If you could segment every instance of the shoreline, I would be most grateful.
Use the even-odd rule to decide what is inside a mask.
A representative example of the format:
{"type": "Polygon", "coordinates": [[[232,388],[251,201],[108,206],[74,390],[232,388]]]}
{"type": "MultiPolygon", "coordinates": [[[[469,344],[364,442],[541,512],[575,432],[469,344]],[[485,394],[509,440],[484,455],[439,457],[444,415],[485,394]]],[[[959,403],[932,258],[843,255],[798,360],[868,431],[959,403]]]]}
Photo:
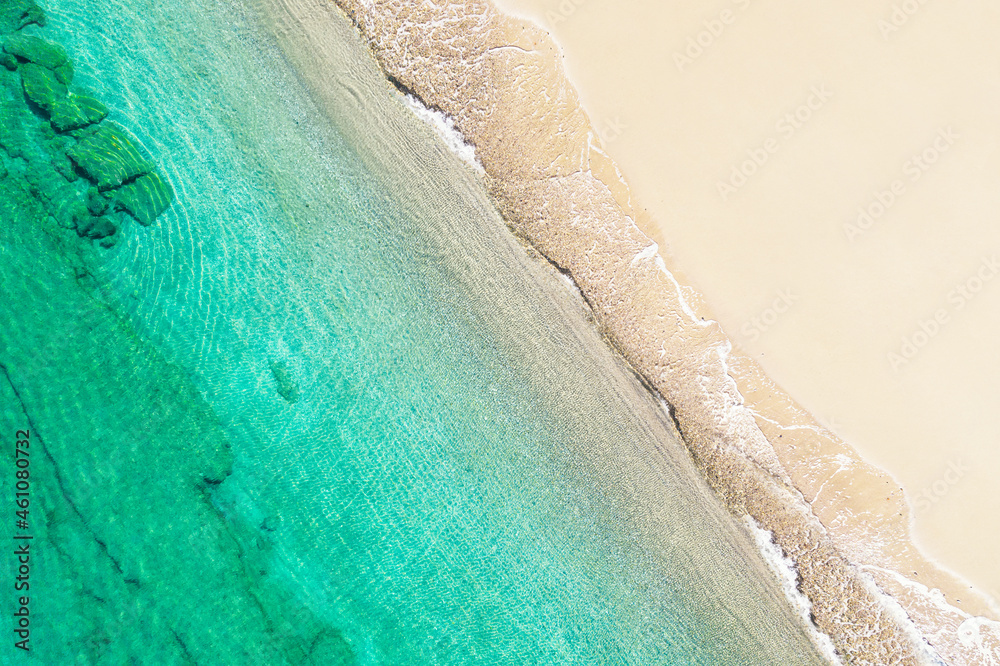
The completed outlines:
{"type": "MultiPolygon", "coordinates": [[[[695,467],[664,402],[604,338],[582,293],[570,279],[504,223],[484,189],[480,171],[454,152],[459,134],[451,133],[443,142],[433,135],[451,124],[389,84],[354,25],[337,7],[312,0],[275,0],[258,8],[261,20],[309,92],[317,111],[330,119],[370,172],[386,182],[405,181],[422,190],[437,186],[470,190],[483,207],[480,225],[472,224],[471,235],[491,234],[496,251],[508,250],[512,263],[485,270],[477,260],[468,265],[478,276],[461,271],[454,276],[471,291],[489,283],[520,264],[537,278],[538,289],[531,298],[491,299],[486,309],[528,310],[537,313],[554,304],[565,314],[551,323],[571,325],[565,350],[584,342],[595,357],[612,362],[613,372],[592,374],[575,392],[552,390],[594,359],[570,360],[579,354],[567,354],[562,362],[538,351],[553,330],[546,326],[539,341],[519,326],[510,327],[516,316],[499,316],[487,337],[508,350],[503,356],[518,367],[522,357],[536,370],[525,377],[538,387],[536,406],[556,420],[580,425],[560,436],[588,469],[578,479],[588,491],[578,498],[585,505],[595,498],[627,497],[600,530],[608,535],[626,534],[624,543],[640,546],[639,559],[620,559],[634,565],[642,560],[646,591],[636,590],[635,603],[619,608],[622,618],[662,598],[667,604],[645,624],[661,637],[684,625],[698,628],[665,646],[655,635],[641,641],[632,631],[622,634],[647,661],[686,652],[685,644],[701,643],[700,654],[717,654],[721,661],[738,663],[829,663],[814,651],[808,626],[786,601],[785,591],[774,579],[751,533],[732,516],[695,467]],[[364,58],[364,68],[374,70],[374,80],[354,81],[350,74],[338,73],[349,85],[329,86],[328,69],[344,60],[329,36],[347,33],[364,58]],[[449,166],[424,172],[410,160],[423,150],[440,155],[449,166]],[[719,559],[712,549],[690,548],[703,535],[712,543],[732,542],[727,555],[719,559]],[[645,414],[637,423],[639,438],[627,434],[616,414],[637,413],[645,414]],[[690,608],[698,614],[685,621],[672,613],[686,603],[685,585],[699,602],[690,608]],[[358,90],[374,85],[383,99],[375,105],[356,103],[358,90]],[[585,421],[586,399],[595,392],[608,396],[585,421]],[[705,573],[678,577],[673,556],[683,571],[703,560],[705,573]],[[671,580],[689,581],[665,596],[656,590],[671,580]],[[707,642],[703,639],[726,624],[732,629],[707,642]],[[670,507],[691,500],[694,513],[670,507]],[[735,638],[731,652],[721,647],[735,638]],[[693,518],[703,507],[710,514],[693,518]],[[655,645],[664,645],[665,653],[655,652],[655,645]],[[760,603],[768,610],[753,612],[760,603]],[[662,621],[662,634],[654,628],[662,621]]],[[[466,256],[468,249],[460,236],[463,222],[426,219],[419,226],[436,225],[434,236],[446,255],[466,256]]],[[[440,201],[432,215],[450,219],[451,198],[440,201]]],[[[393,194],[408,205],[418,189],[393,194]]],[[[605,568],[590,566],[588,576],[600,580],[605,568]]],[[[563,468],[569,480],[577,475],[573,468],[563,468]]],[[[541,455],[557,454],[561,445],[541,455]]]]}
{"type": "Polygon", "coordinates": [[[913,517],[912,536],[929,558],[1000,601],[1000,577],[988,563],[1000,557],[1000,537],[985,528],[1000,508],[991,480],[1000,467],[994,444],[1000,432],[987,406],[994,396],[997,365],[976,341],[1000,326],[993,260],[985,261],[1000,242],[991,219],[1000,201],[982,190],[994,173],[995,122],[983,114],[996,90],[973,54],[993,52],[987,35],[999,17],[989,12],[974,31],[965,8],[930,6],[901,30],[885,35],[873,29],[886,13],[877,6],[855,2],[833,8],[725,2],[730,23],[719,25],[717,13],[691,1],[674,4],[496,0],[502,10],[534,21],[550,32],[562,51],[562,62],[606,148],[627,175],[634,194],[662,233],[659,239],[637,218],[639,228],[659,242],[668,237],[671,251],[712,307],[712,314],[743,355],[756,359],[773,380],[867,461],[891,474],[891,484],[905,489],[913,517]],[[695,61],[675,63],[688,46],[695,61]]]}
{"type": "MultiPolygon", "coordinates": [[[[844,467],[815,466],[853,453],[771,385],[755,362],[738,354],[696,294],[641,229],[655,227],[632,208],[632,197],[613,161],[606,154],[559,65],[557,49],[540,30],[504,16],[487,3],[470,3],[477,11],[469,15],[449,5],[435,11],[392,6],[377,8],[345,0],[339,4],[361,29],[383,69],[405,90],[450,117],[484,164],[486,186],[509,224],[572,278],[594,308],[610,341],[672,407],[685,439],[706,477],[736,515],[751,515],[796,563],[819,625],[855,663],[920,663],[924,656],[854,565],[869,566],[883,589],[894,584],[886,552],[855,552],[888,525],[904,536],[908,528],[901,492],[883,521],[830,529],[845,514],[839,500],[858,501],[858,490],[817,506],[804,503],[844,467]],[[560,95],[545,108],[524,109],[512,93],[515,89],[558,90],[560,95]],[[474,35],[445,53],[445,36],[474,35]],[[476,43],[484,34],[494,46],[490,53],[476,43]],[[530,75],[520,78],[510,75],[514,68],[530,75]],[[795,460],[794,453],[807,448],[807,455],[795,460]]],[[[920,608],[921,600],[896,592],[925,635],[936,619],[920,608]]],[[[856,479],[872,496],[888,478],[853,456],[867,476],[856,479]]],[[[957,657],[963,648],[946,639],[941,645],[957,657]]],[[[949,631],[958,636],[957,616],[948,619],[949,631]]]]}
{"type": "MultiPolygon", "coordinates": [[[[900,588],[901,564],[889,556],[902,542],[884,542],[887,529],[908,538],[907,510],[900,489],[891,489],[889,512],[866,507],[867,519],[849,521],[863,491],[872,499],[890,479],[851,455],[851,464],[864,470],[852,480],[846,509],[833,502],[815,508],[803,500],[844,470],[842,463],[830,470],[829,461],[854,452],[802,415],[789,423],[768,418],[783,407],[796,414],[791,398],[745,405],[744,391],[763,375],[752,361],[732,353],[732,345],[702,307],[690,305],[686,294],[606,181],[596,174],[618,171],[603,152],[573,90],[562,76],[556,47],[539,28],[504,16],[486,4],[444,6],[440,11],[395,6],[379,9],[347,1],[340,3],[364,33],[383,68],[424,103],[449,115],[485,166],[487,187],[505,218],[542,253],[570,274],[596,310],[612,341],[673,407],[685,438],[704,474],[736,514],[747,513],[773,534],[782,551],[796,563],[819,626],[853,663],[922,663],[930,658],[867,581],[873,579],[896,600],[944,659],[981,659],[983,650],[968,644],[967,614],[900,588]],[[519,110],[514,91],[523,96],[526,88],[560,92],[544,109],[519,110]],[[461,38],[471,33],[486,38],[487,48],[461,38]],[[400,42],[401,34],[416,38],[422,28],[421,44],[400,42]],[[883,537],[882,548],[871,548],[873,533],[883,537]],[[808,456],[796,460],[792,453],[806,447],[808,456]],[[472,76],[464,68],[474,62],[472,76]],[[491,57],[500,50],[506,58],[491,57]]],[[[944,572],[934,571],[938,580],[956,584],[944,572]]],[[[757,383],[773,394],[775,387],[757,383]]]]}

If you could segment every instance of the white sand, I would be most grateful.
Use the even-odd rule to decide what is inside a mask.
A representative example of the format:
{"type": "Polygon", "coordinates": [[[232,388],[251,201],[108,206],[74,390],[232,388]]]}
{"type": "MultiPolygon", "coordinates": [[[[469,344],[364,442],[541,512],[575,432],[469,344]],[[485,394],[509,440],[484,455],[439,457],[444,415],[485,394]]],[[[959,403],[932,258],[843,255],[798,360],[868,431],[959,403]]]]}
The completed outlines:
{"type": "Polygon", "coordinates": [[[996,597],[1000,595],[1000,530],[996,529],[1000,498],[994,479],[1000,475],[1000,420],[991,416],[1000,397],[995,335],[1000,329],[1000,225],[993,220],[1000,207],[1000,42],[1000,8],[980,3],[912,3],[913,15],[894,14],[892,2],[823,5],[742,0],[717,3],[589,0],[498,0],[501,9],[531,18],[554,35],[565,53],[567,70],[592,120],[638,201],[652,215],[676,262],[705,297],[727,333],[802,405],[872,462],[888,470],[907,492],[920,545],[931,557],[996,597]],[[859,206],[879,214],[879,196],[888,210],[856,227],[859,206]],[[750,176],[729,181],[742,165],[750,176]]]}

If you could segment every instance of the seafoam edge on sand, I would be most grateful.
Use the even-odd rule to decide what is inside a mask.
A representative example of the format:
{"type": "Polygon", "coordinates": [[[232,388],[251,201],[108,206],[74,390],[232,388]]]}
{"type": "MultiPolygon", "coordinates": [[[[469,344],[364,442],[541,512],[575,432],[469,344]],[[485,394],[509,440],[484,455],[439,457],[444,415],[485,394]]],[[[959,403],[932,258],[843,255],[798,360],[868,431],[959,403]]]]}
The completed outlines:
{"type": "Polygon", "coordinates": [[[572,277],[594,308],[610,341],[667,401],[703,473],[737,516],[750,516],[794,566],[818,629],[830,637],[844,661],[854,664],[913,664],[937,662],[939,655],[950,663],[1000,664],[1000,623],[959,610],[935,589],[917,586],[901,572],[915,563],[946,588],[964,589],[958,580],[935,568],[912,545],[908,510],[901,494],[886,506],[872,501],[891,480],[810,418],[765,377],[757,365],[738,354],[692,292],[663,261],[652,241],[640,230],[642,222],[618,170],[605,152],[559,62],[557,47],[538,26],[502,14],[487,0],[415,4],[404,0],[336,0],[360,30],[389,79],[472,145],[488,191],[509,225],[572,277]],[[844,459],[850,460],[850,483],[843,483],[844,459]],[[819,496],[824,489],[839,485],[841,492],[819,496]]]}

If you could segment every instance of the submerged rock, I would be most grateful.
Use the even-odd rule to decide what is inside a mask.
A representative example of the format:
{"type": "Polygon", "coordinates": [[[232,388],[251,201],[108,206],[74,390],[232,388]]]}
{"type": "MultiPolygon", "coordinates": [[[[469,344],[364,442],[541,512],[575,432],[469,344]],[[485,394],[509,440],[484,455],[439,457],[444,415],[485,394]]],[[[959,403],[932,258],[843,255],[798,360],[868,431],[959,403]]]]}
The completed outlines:
{"type": "Polygon", "coordinates": [[[281,361],[269,361],[269,366],[276,383],[278,394],[285,400],[290,403],[296,403],[299,397],[299,388],[292,378],[285,362],[281,361]]]}
{"type": "Polygon", "coordinates": [[[153,165],[141,157],[138,147],[138,141],[126,130],[116,123],[108,122],[100,125],[95,131],[79,141],[77,145],[66,152],[83,172],[86,177],[102,191],[118,187],[124,183],[152,171],[153,165]]]}
{"type": "Polygon", "coordinates": [[[100,102],[89,95],[69,93],[67,85],[61,81],[56,72],[37,63],[26,63],[20,67],[23,89],[29,100],[45,112],[50,118],[53,127],[60,132],[82,128],[101,121],[108,114],[108,109],[100,102]]]}
{"type": "Polygon", "coordinates": [[[95,188],[90,188],[87,195],[87,208],[89,213],[95,216],[99,216],[106,211],[110,203],[108,199],[104,196],[95,188]]]}
{"type": "Polygon", "coordinates": [[[31,0],[0,0],[0,34],[11,33],[27,25],[34,23],[40,26],[45,26],[45,15],[41,8],[31,0]]]}
{"type": "Polygon", "coordinates": [[[92,239],[102,239],[117,233],[118,227],[110,217],[104,216],[100,217],[89,217],[78,222],[76,229],[78,235],[92,239]]]}
{"type": "Polygon", "coordinates": [[[116,201],[116,209],[124,210],[130,214],[143,226],[148,226],[162,213],[169,207],[173,196],[172,188],[155,172],[151,172],[137,178],[133,181],[120,187],[116,201]]]}
{"type": "Polygon", "coordinates": [[[53,111],[57,103],[66,97],[68,90],[67,86],[59,81],[51,70],[35,63],[28,63],[20,66],[19,70],[21,75],[24,92],[30,101],[50,115],[53,111]]]}
{"type": "MultiPolygon", "coordinates": [[[[148,226],[169,207],[174,195],[171,187],[142,154],[140,142],[127,130],[118,124],[105,121],[109,109],[89,93],[69,91],[75,68],[64,47],[18,30],[31,22],[44,25],[44,13],[30,0],[0,0],[0,154],[20,165],[16,171],[22,195],[39,203],[52,226],[75,230],[78,237],[99,242],[103,248],[115,245],[127,213],[143,226],[148,226]],[[80,186],[81,175],[91,183],[93,187],[80,186]]],[[[9,180],[9,166],[0,163],[0,177],[9,180]]]]}
{"type": "Polygon", "coordinates": [[[58,80],[67,85],[71,83],[74,73],[74,67],[71,61],[67,60],[67,62],[53,70],[58,80]]]}
{"type": "Polygon", "coordinates": [[[107,115],[108,111],[104,105],[92,97],[85,95],[79,95],[70,93],[67,97],[57,102],[51,116],[51,122],[56,129],[61,132],[82,128],[101,121],[107,115]]]}
{"type": "MultiPolygon", "coordinates": [[[[5,37],[2,43],[2,47],[5,52],[32,63],[40,65],[53,71],[68,63],[69,59],[65,50],[60,46],[34,36],[19,33],[5,37]]],[[[68,84],[68,80],[63,82],[68,84]]]]}

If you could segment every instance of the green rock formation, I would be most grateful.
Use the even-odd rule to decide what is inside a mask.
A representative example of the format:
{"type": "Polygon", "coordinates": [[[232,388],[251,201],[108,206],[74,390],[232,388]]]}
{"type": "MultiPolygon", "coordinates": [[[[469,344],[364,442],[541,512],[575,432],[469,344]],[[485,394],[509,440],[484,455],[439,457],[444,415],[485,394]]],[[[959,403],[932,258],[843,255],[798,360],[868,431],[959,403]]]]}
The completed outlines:
{"type": "Polygon", "coordinates": [[[143,226],[149,226],[160,214],[166,210],[172,200],[172,191],[165,181],[154,171],[143,175],[124,185],[119,189],[116,201],[116,209],[128,212],[143,226]]]}
{"type": "Polygon", "coordinates": [[[96,216],[102,215],[107,209],[110,201],[95,188],[89,188],[87,196],[87,209],[90,214],[96,216]]]}
{"type": "Polygon", "coordinates": [[[67,154],[93,183],[102,191],[118,187],[125,183],[150,172],[154,165],[141,157],[135,138],[128,131],[115,123],[109,121],[100,125],[94,132],[81,139],[67,154]]]}
{"type": "Polygon", "coordinates": [[[73,63],[62,46],[19,31],[28,24],[45,25],[45,16],[31,0],[0,0],[0,93],[0,158],[0,189],[7,195],[31,196],[43,205],[58,228],[74,229],[79,238],[97,241],[104,248],[114,245],[128,214],[143,226],[149,226],[171,205],[173,190],[151,162],[144,157],[140,142],[127,129],[105,119],[109,112],[106,106],[89,94],[69,90],[74,74],[73,63]],[[9,160],[24,160],[13,169],[9,160]]]}
{"type": "MultiPolygon", "coordinates": [[[[69,59],[65,51],[61,46],[50,43],[38,37],[17,33],[4,38],[2,45],[4,51],[29,62],[37,64],[53,71],[69,63],[69,59]]],[[[62,82],[68,84],[69,80],[62,82]]]]}
{"type": "Polygon", "coordinates": [[[101,239],[114,234],[118,230],[109,217],[88,217],[78,221],[76,225],[77,234],[93,239],[101,239]]]}
{"type": "Polygon", "coordinates": [[[51,115],[51,123],[59,132],[82,128],[100,121],[107,115],[107,108],[96,100],[86,95],[71,94],[57,101],[51,115]]]}
{"type": "Polygon", "coordinates": [[[44,26],[45,22],[44,12],[31,0],[1,0],[0,5],[0,35],[13,32],[33,23],[44,26]]]}
{"type": "Polygon", "coordinates": [[[59,82],[53,71],[36,64],[30,63],[20,66],[19,70],[21,77],[25,96],[33,103],[50,115],[54,109],[57,102],[66,97],[68,90],[66,85],[59,82]]]}
{"type": "Polygon", "coordinates": [[[25,95],[29,100],[49,115],[53,126],[60,132],[82,128],[101,121],[108,113],[107,108],[97,100],[87,95],[69,93],[67,85],[63,83],[56,71],[31,62],[19,66],[25,95]]]}

